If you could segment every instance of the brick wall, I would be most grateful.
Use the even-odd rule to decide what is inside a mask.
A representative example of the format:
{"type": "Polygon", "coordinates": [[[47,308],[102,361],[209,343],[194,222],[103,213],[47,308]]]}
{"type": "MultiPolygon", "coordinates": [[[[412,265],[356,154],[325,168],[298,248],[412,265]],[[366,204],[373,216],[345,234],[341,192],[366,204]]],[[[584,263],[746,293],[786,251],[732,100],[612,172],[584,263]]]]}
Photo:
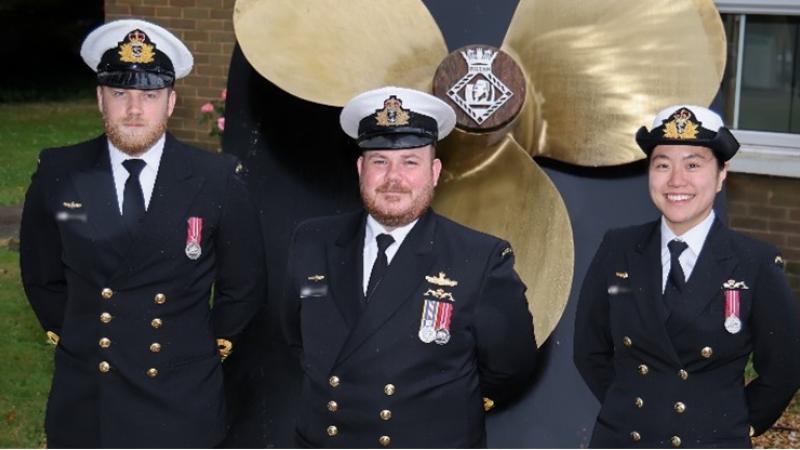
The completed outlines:
{"type": "Polygon", "coordinates": [[[170,131],[184,141],[212,150],[219,149],[219,138],[207,136],[211,124],[199,125],[200,106],[210,100],[218,99],[222,90],[226,87],[228,70],[231,56],[235,44],[232,17],[235,0],[105,0],[105,10],[106,20],[135,17],[151,21],[165,27],[182,39],[193,54],[195,65],[190,75],[176,82],[178,97],[176,108],[169,124],[170,131]]]}
{"type": "Polygon", "coordinates": [[[735,173],[728,176],[728,216],[732,228],[774,244],[781,250],[786,263],[786,271],[796,298],[800,299],[800,179],[735,173]]]}

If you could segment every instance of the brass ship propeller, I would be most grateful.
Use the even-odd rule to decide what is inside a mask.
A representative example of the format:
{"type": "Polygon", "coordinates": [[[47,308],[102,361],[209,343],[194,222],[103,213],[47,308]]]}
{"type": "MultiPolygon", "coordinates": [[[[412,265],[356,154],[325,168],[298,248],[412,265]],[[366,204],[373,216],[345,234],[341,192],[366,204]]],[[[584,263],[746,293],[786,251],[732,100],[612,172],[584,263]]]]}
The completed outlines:
{"type": "Polygon", "coordinates": [[[443,36],[430,12],[420,0],[381,1],[377,0],[237,0],[234,11],[235,33],[245,58],[258,73],[285,91],[308,101],[339,107],[359,92],[387,85],[405,86],[434,93],[454,105],[459,117],[457,130],[441,144],[439,152],[445,167],[433,206],[437,211],[469,226],[508,239],[515,251],[518,272],[528,287],[529,306],[534,318],[537,342],[541,345],[557,325],[569,297],[573,277],[574,249],[571,225],[563,200],[548,176],[531,157],[541,156],[581,166],[609,166],[632,162],[644,158],[632,138],[636,130],[662,108],[673,103],[709,104],[718,89],[725,65],[725,35],[713,0],[595,0],[520,0],[500,50],[478,44],[449,54],[443,36]],[[496,63],[505,57],[518,67],[499,73],[496,63]],[[447,77],[462,60],[460,84],[447,77]],[[503,78],[516,70],[521,74],[518,84],[503,78]]]}

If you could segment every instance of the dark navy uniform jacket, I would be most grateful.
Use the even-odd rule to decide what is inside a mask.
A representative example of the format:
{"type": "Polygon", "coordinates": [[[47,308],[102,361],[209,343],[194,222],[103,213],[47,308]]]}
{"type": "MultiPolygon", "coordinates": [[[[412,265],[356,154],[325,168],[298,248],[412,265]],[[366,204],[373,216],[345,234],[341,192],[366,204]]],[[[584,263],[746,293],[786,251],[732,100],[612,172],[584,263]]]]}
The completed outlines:
{"type": "Polygon", "coordinates": [[[800,312],[785,277],[777,249],[731,230],[716,220],[711,229],[695,266],[687,282],[684,301],[668,314],[662,299],[662,282],[660,222],[607,232],[584,281],[576,317],[574,355],[576,366],[601,405],[591,442],[592,447],[750,447],[749,425],[759,434],[768,429],[781,414],[800,384],[800,312]],[[726,301],[723,285],[730,280],[744,283],[749,289],[739,289],[741,330],[733,334],[724,327],[726,301]],[[745,387],[744,370],[751,352],[758,376],[745,387]]]}
{"type": "Polygon", "coordinates": [[[514,256],[506,242],[467,228],[429,211],[421,217],[406,237],[368,303],[363,304],[362,265],[366,214],[362,212],[312,220],[301,224],[295,232],[290,255],[286,308],[287,338],[301,352],[305,375],[297,423],[298,445],[320,447],[459,447],[486,446],[483,396],[502,404],[527,382],[534,368],[537,350],[531,317],[524,295],[525,287],[514,270],[514,256]],[[450,294],[453,308],[449,342],[442,344],[422,342],[419,333],[425,300],[437,301],[428,291],[440,288],[450,294]],[[438,276],[440,272],[458,285],[441,287],[425,279],[438,276]]]}
{"type": "Polygon", "coordinates": [[[124,225],[119,211],[105,136],[75,146],[45,150],[26,197],[21,228],[21,265],[24,288],[31,304],[44,329],[61,336],[55,351],[55,370],[47,408],[46,429],[49,446],[86,447],[211,447],[221,440],[226,430],[222,372],[215,338],[231,338],[241,330],[262,302],[265,276],[259,226],[244,186],[235,173],[236,161],[181,144],[168,134],[151,200],[140,232],[133,237],[124,225]],[[194,261],[186,256],[188,218],[202,218],[201,256],[194,261]],[[214,288],[213,311],[209,305],[212,283],[214,288]]]}

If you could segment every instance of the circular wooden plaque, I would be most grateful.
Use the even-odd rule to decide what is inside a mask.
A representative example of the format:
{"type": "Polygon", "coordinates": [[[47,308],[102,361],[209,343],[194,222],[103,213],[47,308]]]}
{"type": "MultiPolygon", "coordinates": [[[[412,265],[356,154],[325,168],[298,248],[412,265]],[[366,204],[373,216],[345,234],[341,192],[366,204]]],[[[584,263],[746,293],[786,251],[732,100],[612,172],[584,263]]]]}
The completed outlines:
{"type": "Polygon", "coordinates": [[[498,48],[486,45],[470,45],[459,49],[448,55],[437,68],[433,83],[433,91],[436,96],[450,104],[456,112],[458,128],[472,132],[487,132],[499,129],[510,123],[519,113],[523,105],[526,93],[525,78],[519,66],[509,55],[498,48]]]}

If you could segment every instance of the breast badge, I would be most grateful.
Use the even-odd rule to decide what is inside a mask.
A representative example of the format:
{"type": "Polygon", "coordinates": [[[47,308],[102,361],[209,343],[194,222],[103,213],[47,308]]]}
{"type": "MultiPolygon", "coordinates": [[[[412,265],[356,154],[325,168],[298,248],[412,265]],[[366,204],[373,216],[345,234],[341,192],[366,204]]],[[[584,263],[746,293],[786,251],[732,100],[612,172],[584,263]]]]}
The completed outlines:
{"type": "Polygon", "coordinates": [[[450,327],[455,301],[453,294],[442,287],[455,287],[459,282],[447,278],[445,272],[441,272],[436,276],[425,276],[425,280],[436,287],[427,289],[423,295],[424,299],[422,314],[418,336],[422,342],[427,343],[435,342],[440,345],[444,345],[448,343],[451,337],[450,327]]]}
{"type": "Polygon", "coordinates": [[[65,208],[70,209],[78,209],[82,207],[82,204],[77,202],[71,201],[69,202],[64,202],[62,203],[65,208]]]}

